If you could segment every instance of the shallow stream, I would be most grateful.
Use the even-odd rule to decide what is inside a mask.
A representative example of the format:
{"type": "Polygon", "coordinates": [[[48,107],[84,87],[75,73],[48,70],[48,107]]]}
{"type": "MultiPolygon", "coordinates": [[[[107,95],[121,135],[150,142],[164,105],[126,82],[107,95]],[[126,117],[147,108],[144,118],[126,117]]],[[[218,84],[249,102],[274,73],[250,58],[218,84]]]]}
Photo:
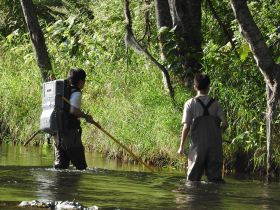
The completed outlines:
{"type": "Polygon", "coordinates": [[[274,183],[266,186],[263,182],[250,179],[238,179],[226,177],[226,184],[209,184],[203,183],[193,186],[185,186],[185,176],[183,172],[158,170],[160,171],[153,173],[144,170],[142,166],[124,163],[120,163],[114,160],[109,160],[99,154],[91,153],[86,153],[86,157],[89,169],[85,171],[78,171],[73,169],[65,170],[55,170],[52,168],[53,158],[53,152],[52,148],[47,146],[37,147],[12,146],[4,144],[0,146],[0,209],[28,209],[16,206],[22,201],[28,201],[42,199],[61,201],[77,201],[86,206],[91,206],[95,205],[102,209],[280,209],[280,196],[279,183],[274,183]]]}

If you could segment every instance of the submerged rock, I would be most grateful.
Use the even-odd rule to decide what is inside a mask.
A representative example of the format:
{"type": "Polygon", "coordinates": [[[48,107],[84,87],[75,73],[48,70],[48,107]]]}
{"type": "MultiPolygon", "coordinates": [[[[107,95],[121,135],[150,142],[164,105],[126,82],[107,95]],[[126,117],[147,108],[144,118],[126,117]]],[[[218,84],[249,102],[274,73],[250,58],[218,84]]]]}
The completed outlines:
{"type": "Polygon", "coordinates": [[[18,205],[21,207],[26,207],[30,206],[31,207],[46,208],[54,208],[55,206],[55,202],[53,201],[45,200],[37,201],[39,200],[34,200],[32,201],[23,201],[18,205]]]}
{"type": "Polygon", "coordinates": [[[98,210],[98,208],[97,206],[87,207],[77,202],[71,201],[59,201],[41,200],[35,200],[31,201],[23,201],[18,205],[21,207],[30,207],[45,208],[49,208],[59,210],[98,210]]]}
{"type": "Polygon", "coordinates": [[[67,201],[61,202],[63,201],[58,201],[58,202],[55,207],[55,209],[61,210],[66,209],[88,209],[88,208],[77,202],[71,202],[67,201]]]}

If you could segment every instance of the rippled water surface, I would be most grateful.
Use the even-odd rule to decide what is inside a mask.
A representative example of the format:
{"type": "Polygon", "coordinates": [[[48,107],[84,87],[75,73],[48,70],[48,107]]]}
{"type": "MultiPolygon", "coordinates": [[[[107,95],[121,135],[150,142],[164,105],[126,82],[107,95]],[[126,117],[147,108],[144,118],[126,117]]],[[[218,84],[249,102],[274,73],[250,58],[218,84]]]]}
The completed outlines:
{"type": "Polygon", "coordinates": [[[136,165],[122,164],[115,161],[106,159],[100,155],[92,153],[87,153],[86,157],[89,167],[87,171],[77,171],[73,169],[65,170],[56,170],[52,169],[53,156],[53,149],[46,146],[40,147],[30,147],[26,148],[22,146],[0,145],[0,209],[28,209],[16,206],[23,200],[29,201],[37,199],[41,199],[65,201],[70,201],[74,200],[79,202],[86,206],[91,206],[95,205],[102,209],[280,209],[280,196],[279,183],[274,183],[270,185],[265,185],[261,182],[247,179],[238,179],[226,178],[226,184],[211,184],[201,183],[196,185],[190,186],[185,185],[185,175],[181,172],[171,172],[161,171],[153,173],[144,170],[142,166],[136,165]]]}

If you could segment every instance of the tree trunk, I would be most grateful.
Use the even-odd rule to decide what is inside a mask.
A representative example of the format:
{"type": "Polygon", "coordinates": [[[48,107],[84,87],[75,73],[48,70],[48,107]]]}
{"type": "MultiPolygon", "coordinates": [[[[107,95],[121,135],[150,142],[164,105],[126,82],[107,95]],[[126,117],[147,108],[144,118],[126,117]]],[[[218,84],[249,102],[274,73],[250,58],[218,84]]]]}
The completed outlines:
{"type": "MultiPolygon", "coordinates": [[[[140,41],[140,42],[145,39],[146,36],[147,39],[147,48],[150,44],[151,34],[151,26],[150,21],[151,23],[150,16],[150,11],[147,9],[144,10],[145,22],[145,32],[142,39],[138,41],[140,41]]],[[[150,0],[143,0],[143,6],[144,8],[149,7],[150,3],[151,4],[150,0]]]]}
{"type": "Polygon", "coordinates": [[[267,106],[266,111],[266,128],[267,146],[267,151],[266,164],[267,162],[266,175],[267,181],[269,181],[271,165],[271,144],[272,120],[274,109],[273,104],[270,103],[273,93],[269,87],[269,85],[266,85],[267,106]]]}
{"type": "Polygon", "coordinates": [[[169,0],[169,4],[174,27],[176,27],[176,33],[180,40],[178,52],[182,59],[183,81],[190,85],[192,82],[194,74],[200,71],[202,64],[201,66],[202,49],[201,45],[202,41],[201,24],[201,0],[169,0]]]}
{"type": "MultiPolygon", "coordinates": [[[[156,12],[157,24],[158,29],[161,29],[162,27],[166,27],[170,29],[172,28],[172,20],[170,12],[170,8],[169,5],[168,0],[155,0],[155,8],[156,12]]],[[[167,49],[164,47],[167,42],[162,34],[159,34],[159,42],[161,59],[164,61],[166,60],[166,54],[167,49]]],[[[163,82],[165,90],[168,90],[168,82],[165,74],[162,71],[163,82]]]]}
{"type": "Polygon", "coordinates": [[[254,58],[259,68],[265,79],[266,85],[267,102],[266,119],[267,143],[267,179],[269,182],[271,167],[271,158],[272,128],[272,121],[276,111],[276,107],[279,103],[279,95],[280,91],[279,87],[280,77],[280,65],[275,63],[260,31],[253,19],[248,8],[246,0],[231,0],[231,5],[235,16],[241,29],[241,33],[243,34],[249,45],[254,56],[254,58]]]}
{"type": "Polygon", "coordinates": [[[49,57],[46,45],[44,36],[39,24],[36,13],[35,7],[32,1],[33,0],[21,0],[22,9],[24,14],[25,19],[30,36],[35,54],[37,63],[41,72],[43,80],[46,81],[49,73],[52,69],[51,63],[49,57]]]}
{"type": "Polygon", "coordinates": [[[172,18],[170,13],[170,9],[169,5],[168,0],[155,0],[155,7],[156,11],[157,23],[158,28],[165,27],[171,28],[172,26],[172,18]]]}

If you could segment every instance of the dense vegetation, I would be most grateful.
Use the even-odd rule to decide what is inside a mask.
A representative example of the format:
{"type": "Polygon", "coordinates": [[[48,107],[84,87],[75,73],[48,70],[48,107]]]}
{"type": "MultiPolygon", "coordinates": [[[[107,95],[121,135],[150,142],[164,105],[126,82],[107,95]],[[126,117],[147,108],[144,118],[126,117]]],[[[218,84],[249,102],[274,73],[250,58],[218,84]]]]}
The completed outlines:
{"type": "MultiPolygon", "coordinates": [[[[58,79],[66,77],[68,69],[73,66],[83,67],[88,73],[87,83],[84,93],[84,109],[93,114],[94,118],[107,130],[119,139],[141,157],[155,164],[179,167],[182,163],[176,154],[179,142],[181,126],[181,110],[185,101],[193,95],[174,75],[171,68],[172,81],[175,88],[175,97],[178,107],[174,107],[170,98],[163,89],[161,72],[141,55],[136,54],[131,50],[126,48],[124,40],[125,31],[124,27],[123,6],[119,1],[100,0],[79,2],[68,0],[61,1],[34,1],[39,11],[39,18],[46,40],[53,67],[53,72],[58,79]]],[[[266,105],[265,90],[265,84],[262,76],[257,67],[247,44],[240,34],[228,1],[222,0],[214,4],[223,22],[230,27],[235,42],[238,55],[232,49],[219,25],[212,15],[208,7],[204,4],[202,25],[203,35],[203,71],[209,74],[212,78],[211,95],[221,101],[227,114],[229,127],[223,138],[233,143],[224,143],[225,165],[229,170],[263,171],[265,164],[266,147],[264,114],[266,105]]],[[[20,5],[16,0],[13,5],[6,0],[0,2],[0,79],[1,83],[0,96],[0,118],[1,132],[0,139],[5,142],[21,142],[38,129],[41,109],[41,88],[42,82],[41,75],[36,64],[29,37],[24,26],[20,5]]],[[[254,18],[270,46],[275,59],[280,63],[280,13],[280,3],[272,1],[250,1],[249,5],[254,18]]],[[[150,20],[151,32],[149,38],[144,39],[143,43],[156,58],[160,61],[157,30],[153,2],[149,6],[143,7],[141,1],[131,1],[131,9],[136,37],[141,38],[144,34],[145,23],[143,11],[150,10],[150,20]]],[[[87,148],[96,150],[112,156],[126,159],[125,154],[118,146],[108,139],[97,129],[88,125],[84,125],[83,139],[87,148]]],[[[280,142],[274,141],[273,150],[274,169],[277,170],[280,163],[280,142]]],[[[273,133],[279,138],[279,130],[273,133]]],[[[43,135],[37,137],[37,141],[43,138],[43,135]]],[[[276,126],[280,123],[277,116],[276,126]]]]}

